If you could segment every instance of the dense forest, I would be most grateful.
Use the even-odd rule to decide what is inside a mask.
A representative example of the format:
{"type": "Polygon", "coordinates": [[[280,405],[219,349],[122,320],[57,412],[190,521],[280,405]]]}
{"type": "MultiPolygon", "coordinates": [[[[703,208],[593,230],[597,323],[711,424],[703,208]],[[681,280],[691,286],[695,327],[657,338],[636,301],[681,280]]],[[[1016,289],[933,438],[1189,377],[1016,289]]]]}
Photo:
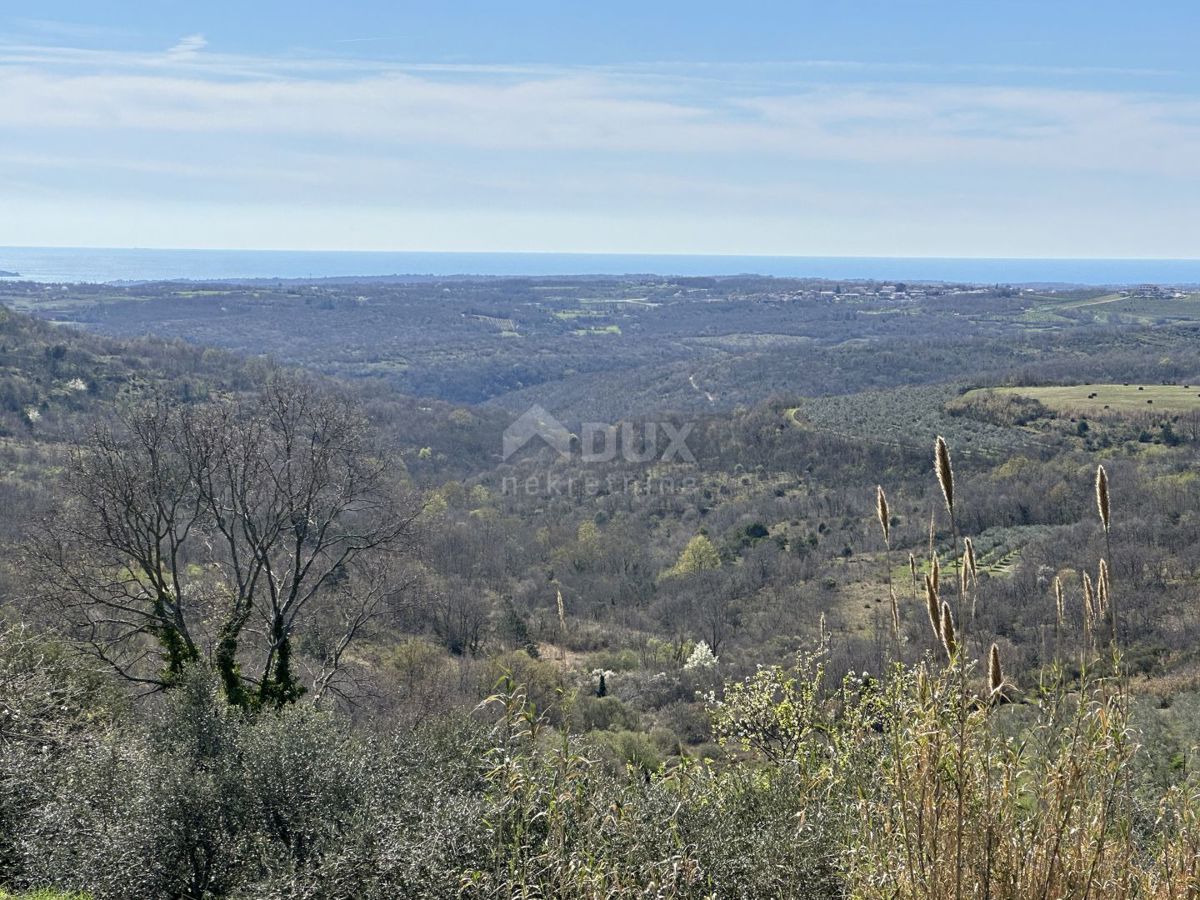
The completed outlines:
{"type": "Polygon", "coordinates": [[[0,285],[0,541],[0,892],[49,889],[91,897],[1193,897],[1200,891],[1200,604],[1200,294],[1180,291],[637,276],[620,279],[388,279],[210,284],[0,285]],[[505,441],[536,419],[532,440],[505,441]]]}

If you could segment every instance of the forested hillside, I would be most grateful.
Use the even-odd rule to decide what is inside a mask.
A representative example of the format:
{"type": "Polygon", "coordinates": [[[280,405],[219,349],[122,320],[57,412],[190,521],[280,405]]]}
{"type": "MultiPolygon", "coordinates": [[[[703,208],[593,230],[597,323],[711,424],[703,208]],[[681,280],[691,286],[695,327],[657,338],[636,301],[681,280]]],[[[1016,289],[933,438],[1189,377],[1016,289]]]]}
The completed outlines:
{"type": "Polygon", "coordinates": [[[1200,523],[1200,303],[1186,291],[1033,290],[773,279],[626,279],[89,286],[3,285],[0,362],[4,566],[0,687],[0,887],[77,889],[98,897],[634,897],[1189,897],[1197,890],[1200,523]],[[536,419],[541,432],[509,449],[506,434],[536,419]]]}

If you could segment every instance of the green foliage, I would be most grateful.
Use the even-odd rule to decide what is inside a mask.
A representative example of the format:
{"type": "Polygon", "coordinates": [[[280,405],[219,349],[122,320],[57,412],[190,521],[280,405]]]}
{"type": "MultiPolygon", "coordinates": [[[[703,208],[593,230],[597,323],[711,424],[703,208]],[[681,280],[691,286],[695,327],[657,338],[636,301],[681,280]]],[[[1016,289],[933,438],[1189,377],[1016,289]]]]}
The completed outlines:
{"type": "MultiPolygon", "coordinates": [[[[762,668],[709,699],[715,735],[735,754],[727,763],[665,762],[673,749],[654,736],[619,726],[580,740],[552,727],[519,680],[507,674],[475,716],[488,727],[449,721],[388,736],[348,729],[341,718],[300,705],[249,717],[223,701],[213,677],[193,667],[157,712],[60,744],[51,752],[17,743],[0,753],[9,853],[0,860],[0,878],[17,890],[34,885],[107,897],[422,897],[467,896],[640,897],[649,885],[662,897],[765,896],[793,898],[975,896],[1082,896],[1090,885],[1103,897],[1185,897],[1194,886],[1200,837],[1200,793],[1170,758],[1150,776],[1130,732],[1127,696],[1111,680],[1085,680],[1082,694],[1049,680],[1036,707],[979,703],[970,670],[895,667],[884,684],[853,676],[831,687],[820,656],[801,653],[794,666],[762,668]]],[[[615,698],[587,698],[598,709],[621,709],[615,698]]]]}
{"type": "Polygon", "coordinates": [[[762,667],[742,681],[728,684],[721,701],[710,695],[714,734],[720,744],[733,743],[771,762],[795,761],[801,756],[824,752],[823,744],[832,730],[821,694],[824,688],[824,666],[813,655],[800,655],[794,669],[786,670],[780,666],[762,667]]]}
{"type": "Polygon", "coordinates": [[[967,416],[999,426],[1025,426],[1039,419],[1053,417],[1053,411],[1034,398],[1011,392],[986,389],[970,391],[946,406],[949,414],[967,416]]]}
{"type": "Polygon", "coordinates": [[[589,670],[606,670],[614,672],[629,672],[639,668],[640,662],[637,652],[631,649],[623,649],[619,650],[603,650],[588,655],[586,665],[589,670]]]}
{"type": "Polygon", "coordinates": [[[643,732],[628,730],[596,732],[590,736],[602,755],[608,758],[609,763],[615,770],[620,771],[628,767],[643,775],[658,772],[663,762],[658,750],[649,735],[643,732]]]}
{"type": "Polygon", "coordinates": [[[703,534],[698,534],[690,540],[681,552],[674,566],[663,573],[662,577],[678,577],[694,575],[717,569],[721,566],[720,556],[716,548],[708,537],[703,534]]]}
{"type": "Polygon", "coordinates": [[[22,853],[0,876],[14,885],[37,884],[117,898],[172,896],[337,897],[443,896],[457,885],[457,875],[479,851],[478,806],[461,793],[476,783],[475,732],[411,732],[402,743],[355,735],[334,717],[299,706],[249,719],[220,699],[216,686],[200,669],[192,671],[154,719],[72,747],[62,755],[5,756],[5,778],[25,810],[15,830],[22,853]],[[443,843],[447,831],[437,822],[454,820],[452,843],[443,843]]]}
{"type": "Polygon", "coordinates": [[[489,679],[493,683],[503,679],[510,679],[515,684],[519,684],[530,707],[535,709],[538,715],[545,715],[554,725],[563,722],[566,713],[564,701],[571,699],[568,695],[561,669],[552,662],[535,658],[522,650],[497,655],[488,663],[489,679]]]}
{"type": "Polygon", "coordinates": [[[584,733],[597,730],[637,730],[640,719],[639,714],[615,696],[597,696],[584,694],[576,698],[571,710],[572,720],[577,730],[584,733]]]}
{"type": "Polygon", "coordinates": [[[652,776],[653,751],[640,739],[617,734],[608,739],[619,753],[639,767],[632,778],[609,775],[569,739],[544,735],[542,723],[527,705],[518,686],[507,681],[491,702],[500,713],[493,736],[498,749],[491,754],[489,828],[495,839],[493,859],[467,876],[470,897],[521,896],[576,898],[648,896],[699,898],[717,895],[803,897],[834,896],[826,835],[811,826],[797,828],[798,803],[792,780],[785,774],[718,773],[705,766],[686,765],[662,776],[652,776]]]}

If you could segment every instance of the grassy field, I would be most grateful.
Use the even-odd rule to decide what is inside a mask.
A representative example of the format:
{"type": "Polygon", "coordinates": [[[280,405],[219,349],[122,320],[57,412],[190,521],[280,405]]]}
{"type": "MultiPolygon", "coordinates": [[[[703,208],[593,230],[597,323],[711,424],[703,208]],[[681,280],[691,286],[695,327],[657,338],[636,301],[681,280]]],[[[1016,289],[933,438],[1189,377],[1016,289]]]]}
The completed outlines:
{"type": "Polygon", "coordinates": [[[1163,324],[1200,321],[1200,294],[1194,293],[1179,297],[1147,296],[1127,291],[1099,293],[1094,296],[1035,296],[1030,298],[1033,302],[1020,316],[1021,320],[1032,325],[1056,326],[1084,322],[1123,322],[1129,324],[1163,324]]]}
{"type": "MultiPolygon", "coordinates": [[[[1007,393],[1035,399],[1056,412],[1094,415],[1143,413],[1150,412],[1185,413],[1200,411],[1200,383],[1193,385],[1086,384],[1082,385],[1034,387],[1004,387],[992,389],[999,393],[1007,393]]],[[[982,391],[972,391],[964,396],[969,397],[982,391]]]]}

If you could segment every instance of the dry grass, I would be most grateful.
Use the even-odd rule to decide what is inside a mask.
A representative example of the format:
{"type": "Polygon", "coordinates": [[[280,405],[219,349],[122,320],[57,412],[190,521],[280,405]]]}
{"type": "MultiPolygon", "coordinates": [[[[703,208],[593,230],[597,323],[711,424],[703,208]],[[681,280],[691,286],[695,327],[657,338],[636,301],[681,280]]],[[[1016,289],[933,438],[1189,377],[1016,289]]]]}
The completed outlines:
{"type": "Polygon", "coordinates": [[[939,435],[936,440],[935,447],[935,469],[938,481],[941,488],[948,512],[953,516],[954,512],[954,483],[953,472],[949,450],[945,439],[939,435]]]}
{"type": "MultiPolygon", "coordinates": [[[[1161,795],[1154,829],[1138,831],[1133,822],[1146,812],[1135,808],[1130,782],[1138,750],[1129,721],[1129,699],[1118,650],[1114,613],[1111,657],[1107,662],[1097,652],[1094,632],[1112,601],[1108,558],[1101,558],[1095,582],[1086,570],[1082,575],[1084,637],[1079,685],[1067,683],[1057,662],[1043,685],[1036,708],[1011,703],[999,647],[994,641],[987,652],[985,681],[977,688],[963,635],[957,632],[949,601],[940,596],[936,568],[924,580],[927,614],[949,662],[935,674],[923,663],[911,670],[897,664],[883,705],[889,712],[889,752],[882,757],[882,789],[860,801],[861,829],[850,872],[851,896],[866,898],[1045,898],[1179,898],[1200,896],[1200,786],[1176,787],[1161,795]]],[[[935,474],[953,522],[955,495],[948,448],[939,437],[934,458],[935,474]]],[[[1113,510],[1106,471],[1098,468],[1095,489],[1100,526],[1107,540],[1113,510]]],[[[973,542],[965,540],[960,561],[959,601],[966,595],[975,565],[973,542]]],[[[1057,628],[1067,628],[1063,582],[1057,576],[1053,583],[1057,628]]]]}

